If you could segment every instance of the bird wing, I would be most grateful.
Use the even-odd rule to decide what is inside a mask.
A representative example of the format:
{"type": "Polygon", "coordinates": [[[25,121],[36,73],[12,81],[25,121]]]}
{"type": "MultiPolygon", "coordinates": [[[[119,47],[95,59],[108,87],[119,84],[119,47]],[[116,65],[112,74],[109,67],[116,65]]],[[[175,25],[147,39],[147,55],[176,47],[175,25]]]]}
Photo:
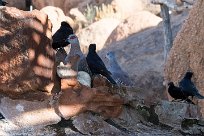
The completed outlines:
{"type": "Polygon", "coordinates": [[[107,69],[104,63],[100,57],[99,57],[97,53],[89,53],[87,56],[87,61],[90,66],[91,67],[96,70],[101,72],[105,72],[107,74],[111,74],[111,72],[107,70],[107,69]]]}
{"type": "Polygon", "coordinates": [[[94,56],[93,60],[97,61],[97,62],[101,67],[105,67],[107,69],[104,63],[100,57],[99,57],[97,53],[94,55],[94,56]]]}
{"type": "Polygon", "coordinates": [[[191,80],[187,79],[183,79],[183,81],[182,79],[180,83],[179,81],[179,85],[184,93],[187,93],[192,95],[200,99],[204,99],[204,96],[201,95],[195,85],[191,80]]]}
{"type": "Polygon", "coordinates": [[[204,99],[204,96],[201,95],[196,87],[192,81],[191,84],[190,84],[192,89],[195,96],[196,97],[200,99],[204,99]]]}

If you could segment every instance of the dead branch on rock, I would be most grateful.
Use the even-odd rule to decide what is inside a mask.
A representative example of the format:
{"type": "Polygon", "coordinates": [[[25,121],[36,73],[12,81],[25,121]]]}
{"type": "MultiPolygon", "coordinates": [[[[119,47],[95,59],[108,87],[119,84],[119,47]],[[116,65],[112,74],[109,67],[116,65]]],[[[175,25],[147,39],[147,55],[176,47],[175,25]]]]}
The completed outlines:
{"type": "Polygon", "coordinates": [[[193,3],[194,5],[195,0],[183,0],[179,1],[183,4],[178,4],[178,1],[176,0],[151,0],[151,3],[156,4],[165,5],[169,8],[176,11],[183,11],[184,9],[188,9],[192,8],[193,3]]]}

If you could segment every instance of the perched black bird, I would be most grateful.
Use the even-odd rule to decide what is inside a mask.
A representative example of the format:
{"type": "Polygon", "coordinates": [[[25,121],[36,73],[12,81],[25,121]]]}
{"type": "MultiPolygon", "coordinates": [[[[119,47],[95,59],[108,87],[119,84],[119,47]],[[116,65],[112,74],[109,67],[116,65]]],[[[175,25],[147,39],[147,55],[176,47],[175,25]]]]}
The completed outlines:
{"type": "Polygon", "coordinates": [[[107,69],[101,58],[100,58],[96,52],[96,44],[90,44],[89,47],[89,51],[86,58],[87,60],[88,65],[93,75],[100,74],[106,77],[112,84],[116,84],[116,83],[112,77],[111,76],[111,72],[107,70],[107,69]]]}
{"type": "Polygon", "coordinates": [[[0,1],[0,6],[6,6],[4,5],[8,4],[8,2],[1,0],[0,1]]]}
{"type": "Polygon", "coordinates": [[[63,21],[62,23],[61,21],[61,26],[52,37],[53,41],[52,46],[53,49],[56,49],[67,46],[69,44],[68,40],[66,40],[69,36],[70,35],[74,33],[72,28],[67,22],[63,21]]]}
{"type": "Polygon", "coordinates": [[[192,81],[191,80],[191,79],[193,75],[193,73],[191,72],[186,72],[186,73],[183,79],[179,82],[179,86],[181,89],[186,95],[187,96],[192,96],[193,99],[194,96],[200,99],[204,99],[204,95],[203,97],[201,94],[200,95],[196,87],[192,81]]]}
{"type": "Polygon", "coordinates": [[[187,101],[189,103],[194,104],[189,98],[188,100],[188,96],[186,96],[182,90],[180,89],[182,88],[180,88],[176,86],[175,86],[173,82],[169,82],[168,84],[169,88],[168,86],[168,92],[170,96],[176,100],[179,99],[187,101]]]}

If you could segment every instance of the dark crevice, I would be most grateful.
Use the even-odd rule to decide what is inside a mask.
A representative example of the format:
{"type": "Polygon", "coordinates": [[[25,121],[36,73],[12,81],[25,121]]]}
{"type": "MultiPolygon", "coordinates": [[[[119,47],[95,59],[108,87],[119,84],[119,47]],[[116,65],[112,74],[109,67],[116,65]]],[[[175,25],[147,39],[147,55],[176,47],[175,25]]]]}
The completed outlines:
{"type": "Polygon", "coordinates": [[[145,120],[152,123],[156,125],[159,125],[159,118],[157,114],[156,114],[154,109],[154,105],[149,106],[151,107],[142,106],[138,106],[137,108],[137,112],[138,111],[140,115],[142,115],[145,120]]]}
{"type": "Polygon", "coordinates": [[[197,125],[198,124],[198,120],[196,119],[184,119],[181,123],[181,127],[184,129],[189,129],[189,127],[193,127],[193,125],[197,125]]]}
{"type": "Polygon", "coordinates": [[[103,120],[106,122],[110,125],[118,129],[123,132],[128,133],[132,133],[130,131],[123,127],[117,124],[112,120],[110,119],[105,119],[107,120],[103,120]]]}
{"type": "Polygon", "coordinates": [[[5,118],[0,112],[0,120],[5,119],[5,118]]]}
{"type": "Polygon", "coordinates": [[[67,120],[63,118],[61,118],[61,121],[56,124],[50,125],[47,127],[51,127],[56,129],[57,136],[59,135],[60,136],[66,135],[65,130],[65,128],[69,128],[73,131],[81,134],[82,135],[88,135],[86,134],[85,134],[80,131],[74,126],[73,121],[74,120],[70,119],[67,120]]]}
{"type": "Polygon", "coordinates": [[[83,135],[87,135],[85,134],[84,134],[81,132],[74,126],[73,121],[74,120],[70,119],[67,120],[63,118],[61,118],[61,121],[57,123],[59,126],[64,128],[69,127],[72,131],[77,132],[83,135]]]}

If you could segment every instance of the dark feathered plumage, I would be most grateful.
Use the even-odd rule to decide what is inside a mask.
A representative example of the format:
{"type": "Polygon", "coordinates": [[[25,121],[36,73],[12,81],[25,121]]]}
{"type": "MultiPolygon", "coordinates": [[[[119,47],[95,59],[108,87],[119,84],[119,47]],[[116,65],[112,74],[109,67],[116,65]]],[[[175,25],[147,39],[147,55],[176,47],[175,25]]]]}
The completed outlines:
{"type": "Polygon", "coordinates": [[[8,4],[8,2],[1,0],[0,1],[0,6],[6,6],[4,5],[8,4]]]}
{"type": "Polygon", "coordinates": [[[72,28],[67,22],[63,21],[62,23],[61,21],[61,26],[52,37],[53,41],[52,46],[53,49],[57,49],[58,48],[67,46],[69,43],[66,39],[67,39],[70,34],[73,34],[73,30],[72,28]]]}
{"type": "Polygon", "coordinates": [[[184,92],[182,92],[181,88],[180,88],[176,86],[175,86],[173,82],[169,82],[171,83],[168,83],[169,88],[168,86],[168,92],[170,96],[176,100],[179,99],[187,101],[189,103],[194,104],[189,98],[188,100],[188,96],[185,95],[184,92]]]}
{"type": "Polygon", "coordinates": [[[0,0],[0,6],[7,6],[5,5],[9,3],[3,0],[0,0]]]}
{"type": "Polygon", "coordinates": [[[111,72],[108,71],[105,65],[102,60],[98,55],[96,52],[96,44],[90,44],[89,47],[89,51],[86,58],[87,60],[88,65],[93,75],[94,74],[100,74],[106,77],[112,84],[116,84],[116,83],[111,76],[111,72]]]}
{"type": "Polygon", "coordinates": [[[193,73],[191,72],[186,72],[186,73],[183,79],[179,82],[179,86],[182,90],[187,96],[192,96],[192,97],[194,96],[200,99],[204,99],[204,96],[201,95],[194,84],[191,80],[191,79],[193,75],[193,73]]]}

